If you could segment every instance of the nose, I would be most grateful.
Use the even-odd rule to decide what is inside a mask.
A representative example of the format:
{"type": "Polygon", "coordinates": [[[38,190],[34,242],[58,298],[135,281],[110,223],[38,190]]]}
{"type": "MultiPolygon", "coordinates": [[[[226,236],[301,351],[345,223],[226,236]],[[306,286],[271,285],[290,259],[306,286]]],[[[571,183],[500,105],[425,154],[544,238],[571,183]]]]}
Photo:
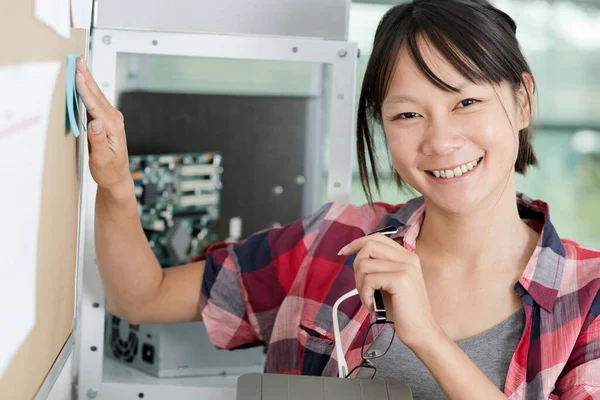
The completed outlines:
{"type": "Polygon", "coordinates": [[[463,135],[460,134],[457,129],[449,124],[442,122],[432,122],[426,132],[422,146],[422,151],[426,156],[439,155],[443,156],[461,148],[465,145],[466,140],[463,135]]]}

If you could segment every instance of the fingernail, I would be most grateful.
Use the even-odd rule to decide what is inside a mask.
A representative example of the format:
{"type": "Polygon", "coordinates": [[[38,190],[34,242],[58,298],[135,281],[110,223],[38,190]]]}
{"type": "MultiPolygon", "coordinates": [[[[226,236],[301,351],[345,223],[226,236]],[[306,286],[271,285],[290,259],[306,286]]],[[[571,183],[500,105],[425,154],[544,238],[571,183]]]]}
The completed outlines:
{"type": "Polygon", "coordinates": [[[77,77],[79,77],[81,79],[85,80],[84,76],[83,75],[80,71],[77,71],[77,77]]]}
{"type": "Polygon", "coordinates": [[[101,132],[102,130],[103,125],[101,120],[95,120],[91,122],[91,129],[93,133],[97,134],[101,132]]]}
{"type": "Polygon", "coordinates": [[[338,256],[340,255],[344,255],[346,250],[347,250],[348,246],[347,244],[346,246],[345,246],[338,252],[338,256]]]}
{"type": "Polygon", "coordinates": [[[86,65],[84,59],[81,57],[79,57],[78,60],[79,65],[85,70],[86,69],[86,65]]]}

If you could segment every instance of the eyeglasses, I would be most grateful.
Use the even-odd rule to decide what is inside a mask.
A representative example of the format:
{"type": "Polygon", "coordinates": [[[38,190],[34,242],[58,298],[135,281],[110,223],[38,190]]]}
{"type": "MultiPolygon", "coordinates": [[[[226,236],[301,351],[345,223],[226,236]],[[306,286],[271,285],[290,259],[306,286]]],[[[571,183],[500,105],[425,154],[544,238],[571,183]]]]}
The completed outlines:
{"type": "MultiPolygon", "coordinates": [[[[364,337],[361,349],[361,363],[348,372],[348,368],[343,349],[342,344],[337,313],[340,304],[348,298],[359,294],[356,288],[338,299],[333,307],[333,321],[335,345],[338,362],[338,372],[340,378],[354,378],[360,374],[361,378],[373,379],[376,374],[376,368],[372,361],[385,355],[391,347],[395,335],[391,333],[389,341],[385,340],[380,348],[366,347],[367,341],[374,329],[378,326],[384,324],[394,324],[386,319],[385,311],[376,311],[375,321],[370,324],[364,337]]],[[[377,291],[375,297],[381,296],[381,292],[377,291]]]]}
{"type": "MultiPolygon", "coordinates": [[[[386,345],[382,350],[374,349],[372,345],[369,349],[365,347],[372,330],[377,326],[383,324],[393,324],[393,322],[387,320],[386,311],[384,307],[383,298],[379,290],[374,291],[374,301],[375,321],[370,324],[364,337],[361,349],[361,363],[349,372],[343,349],[339,327],[338,312],[339,305],[345,300],[358,294],[358,290],[354,289],[339,298],[335,303],[332,311],[335,345],[338,362],[338,373],[340,378],[348,378],[357,371],[357,373],[354,377],[359,374],[362,368],[364,372],[361,377],[373,379],[376,373],[376,368],[372,361],[385,355],[391,347],[395,334],[391,334],[389,343],[385,342],[386,345]]],[[[369,234],[381,233],[387,236],[394,234],[399,230],[395,227],[390,226],[376,231],[369,234]]]]}
{"type": "Polygon", "coordinates": [[[391,334],[389,340],[384,340],[382,344],[385,346],[378,349],[371,345],[371,347],[367,348],[365,346],[370,333],[374,326],[381,324],[394,324],[390,321],[376,321],[371,323],[363,339],[363,342],[361,350],[361,354],[362,360],[360,364],[352,369],[346,376],[346,378],[352,377],[353,378],[361,374],[361,378],[373,379],[375,377],[377,369],[372,360],[382,357],[386,354],[391,347],[394,337],[394,333],[391,334]],[[352,375],[356,372],[356,375],[352,375]]]}

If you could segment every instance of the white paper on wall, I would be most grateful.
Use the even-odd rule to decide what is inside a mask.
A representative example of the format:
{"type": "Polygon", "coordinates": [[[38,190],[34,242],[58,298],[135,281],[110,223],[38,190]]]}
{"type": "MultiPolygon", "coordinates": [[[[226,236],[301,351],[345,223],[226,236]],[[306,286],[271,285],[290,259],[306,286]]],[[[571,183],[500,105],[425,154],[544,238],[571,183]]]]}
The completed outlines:
{"type": "Polygon", "coordinates": [[[90,29],[92,12],[93,0],[71,0],[71,14],[73,22],[73,27],[83,29],[90,29]]]}
{"type": "Polygon", "coordinates": [[[41,200],[42,180],[48,121],[52,98],[60,65],[58,61],[0,66],[0,151],[0,182],[2,186],[0,200],[2,219],[0,234],[0,316],[3,321],[0,345],[0,378],[35,323],[36,281],[38,230],[41,200]]]}
{"type": "Polygon", "coordinates": [[[60,35],[66,38],[70,38],[71,23],[70,0],[35,0],[34,7],[34,14],[37,19],[46,24],[54,30],[60,35]]]}

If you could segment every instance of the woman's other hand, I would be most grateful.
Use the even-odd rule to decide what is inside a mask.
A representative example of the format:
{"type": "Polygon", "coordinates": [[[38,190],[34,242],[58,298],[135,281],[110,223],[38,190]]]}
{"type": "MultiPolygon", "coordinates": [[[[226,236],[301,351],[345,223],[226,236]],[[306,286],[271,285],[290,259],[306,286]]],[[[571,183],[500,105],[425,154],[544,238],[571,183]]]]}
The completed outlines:
{"type": "Polygon", "coordinates": [[[440,332],[441,328],[435,321],[432,311],[422,273],[419,257],[405,248],[395,241],[382,234],[375,234],[356,239],[340,251],[340,255],[347,255],[356,254],[354,269],[357,288],[364,306],[373,312],[373,296],[375,290],[381,290],[383,297],[388,319],[394,322],[394,328],[399,339],[410,348],[424,344],[440,332]]]}

